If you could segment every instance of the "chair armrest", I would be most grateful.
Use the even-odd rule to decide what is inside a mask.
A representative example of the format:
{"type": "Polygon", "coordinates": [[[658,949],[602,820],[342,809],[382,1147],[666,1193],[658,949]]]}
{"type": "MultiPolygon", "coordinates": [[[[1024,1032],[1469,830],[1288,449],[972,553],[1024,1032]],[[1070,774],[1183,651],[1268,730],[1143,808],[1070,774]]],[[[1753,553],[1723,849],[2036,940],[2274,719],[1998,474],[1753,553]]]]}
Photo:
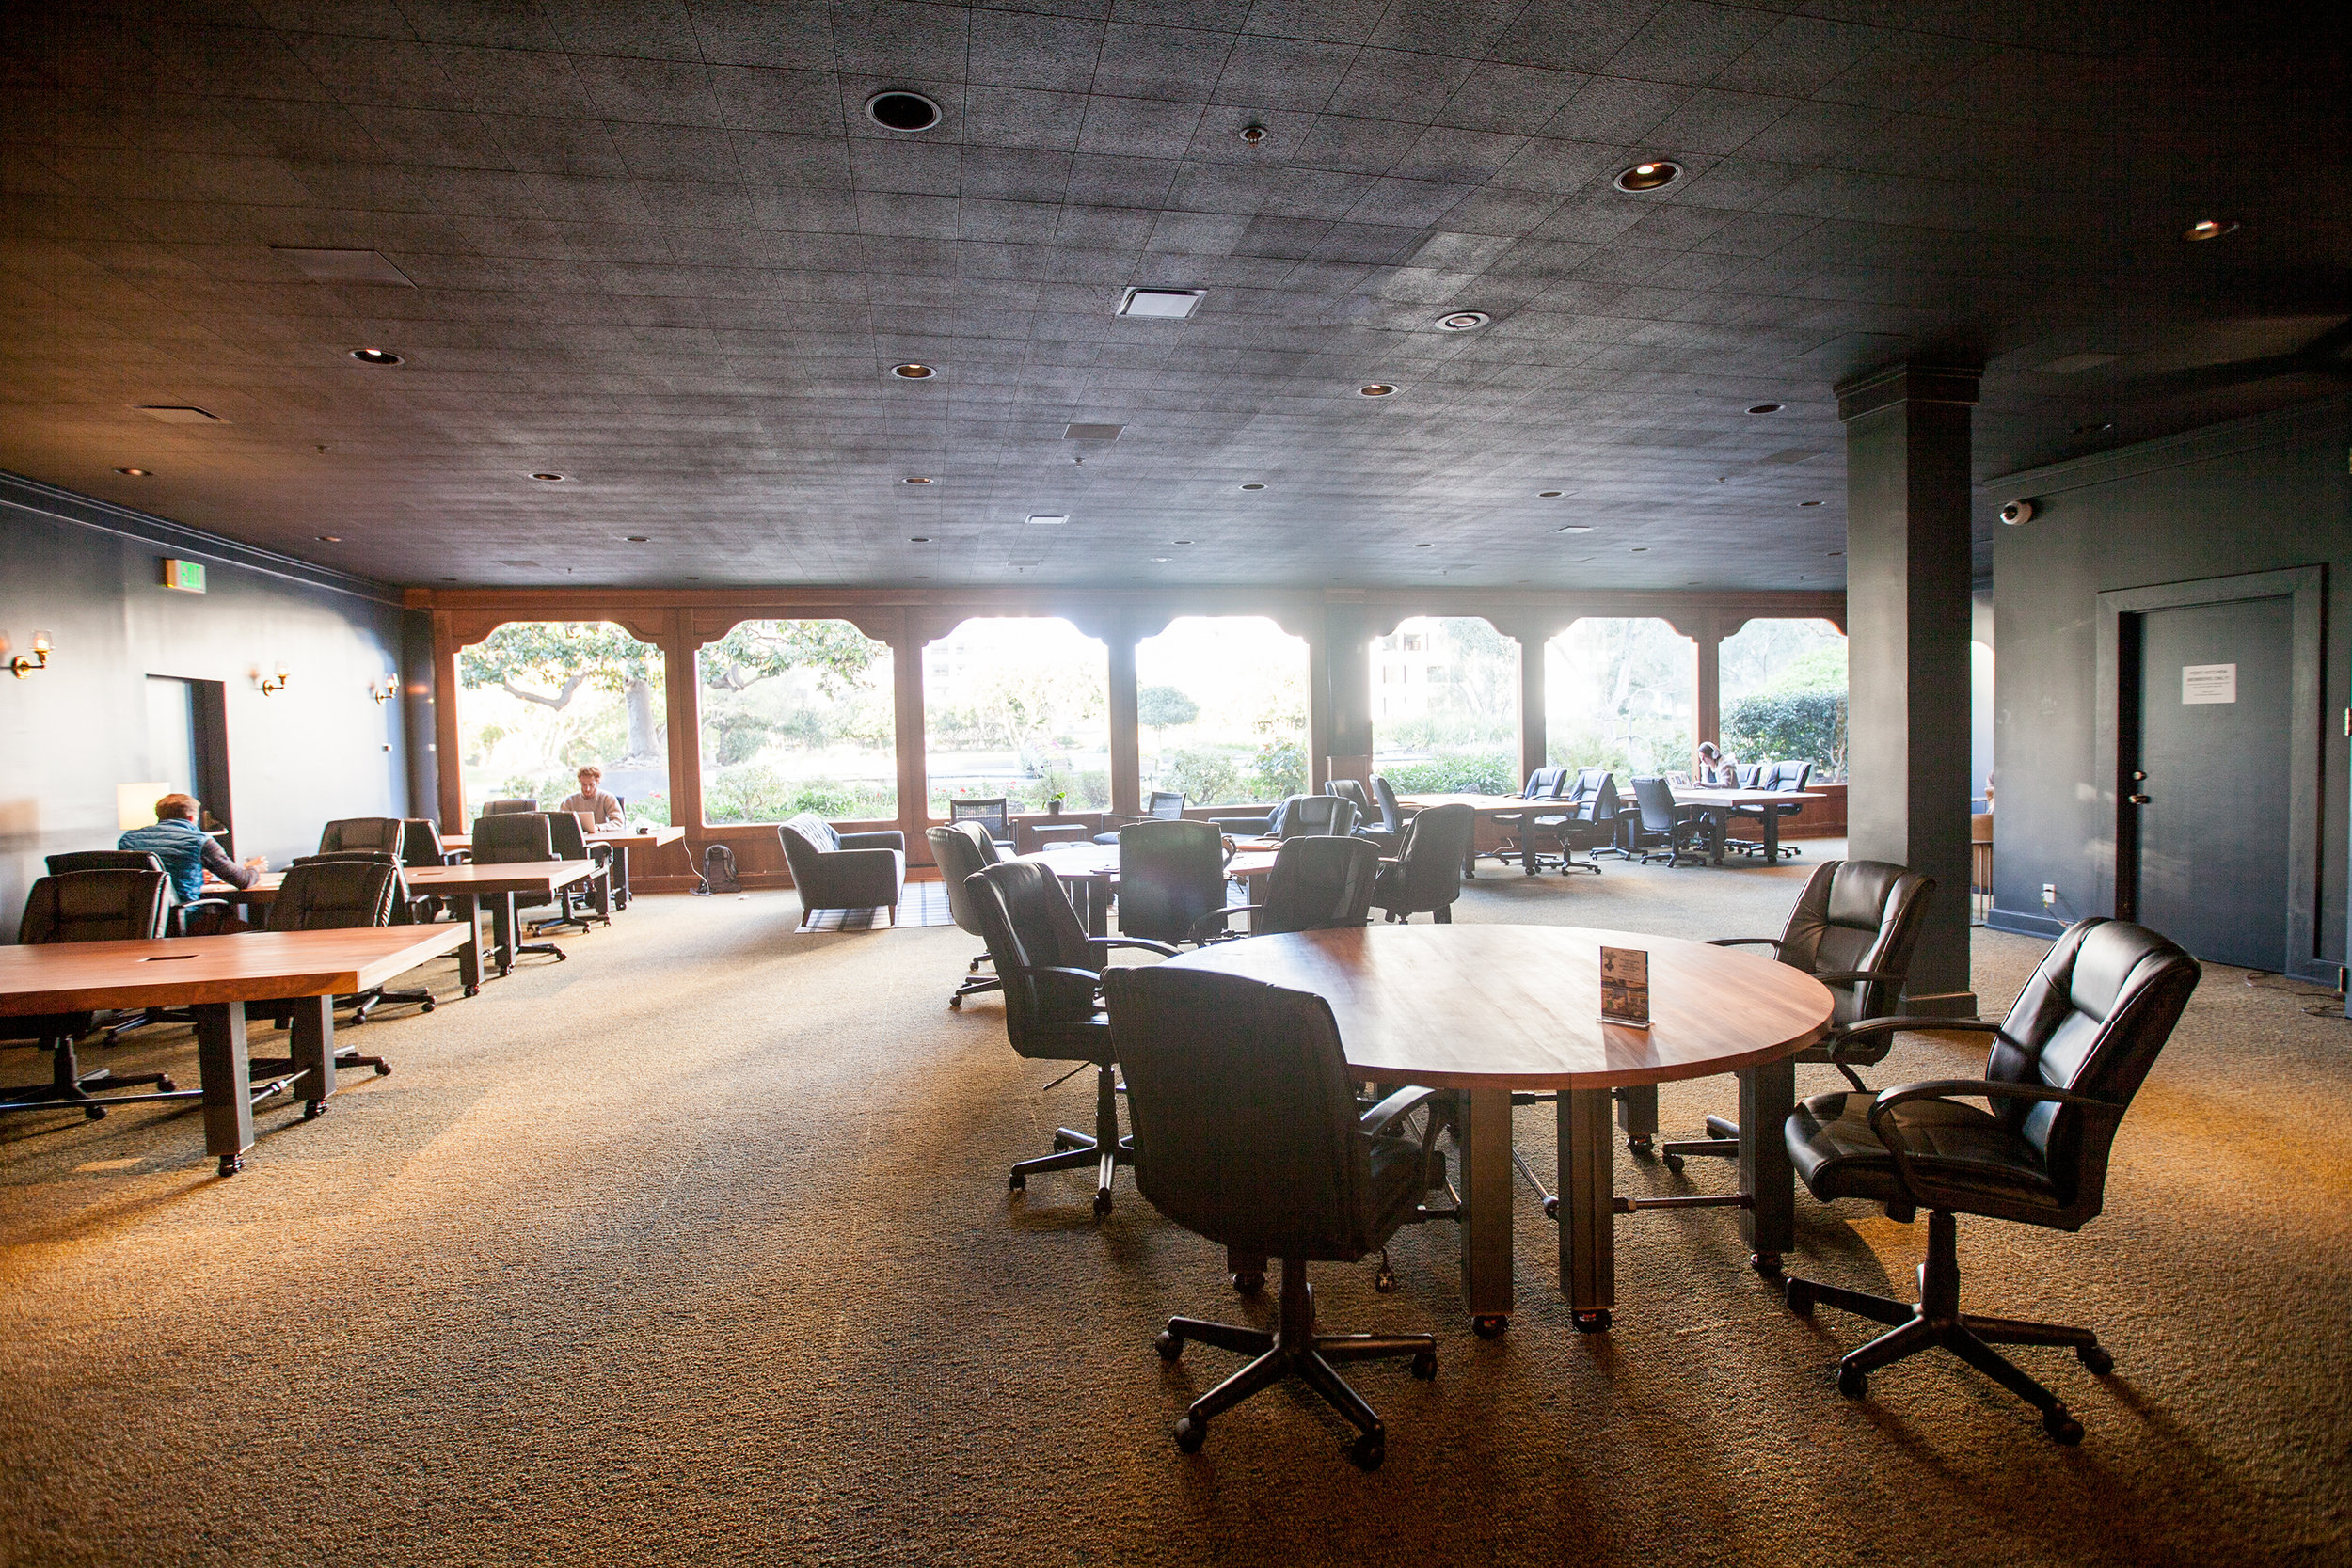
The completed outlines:
{"type": "Polygon", "coordinates": [[[1101,974],[1089,971],[1065,966],[1011,966],[1008,969],[1000,965],[998,971],[1000,977],[1008,976],[1018,977],[1049,976],[1082,983],[1091,988],[1100,989],[1101,974]]]}
{"type": "Polygon", "coordinates": [[[1869,970],[1808,971],[1817,981],[1826,984],[1854,984],[1871,981],[1899,982],[1906,976],[1891,972],[1869,970]]]}
{"type": "Polygon", "coordinates": [[[837,835],[840,849],[846,851],[880,849],[892,849],[903,852],[905,848],[904,832],[896,829],[837,835]]]}
{"type": "Polygon", "coordinates": [[[1782,944],[1783,939],[1760,938],[1743,938],[1741,939],[1712,939],[1706,944],[1727,947],[1744,945],[1769,945],[1777,950],[1782,944]]]}
{"type": "Polygon", "coordinates": [[[2124,1107],[2094,1097],[2042,1085],[2012,1084],[1980,1080],[1936,1080],[1908,1084],[1879,1092],[1867,1115],[1870,1129],[1891,1154],[1903,1187],[1925,1206],[1933,1207],[1934,1181],[1920,1180],[1912,1164],[1913,1155],[1897,1130],[1885,1125],[1884,1118],[1897,1105],[1924,1099],[1978,1098],[2019,1099],[2074,1106],[2101,1120],[2112,1123],[2121,1120],[2124,1107]]]}
{"type": "Polygon", "coordinates": [[[1436,1098],[1443,1091],[1430,1087],[1408,1085],[1395,1090],[1359,1117],[1359,1131],[1369,1134],[1377,1132],[1411,1111],[1436,1098]]]}
{"type": "Polygon", "coordinates": [[[2003,1025],[1992,1021],[1970,1018],[1945,1018],[1906,1015],[1892,1015],[1858,1021],[1838,1032],[1847,1041],[1863,1037],[1905,1030],[1924,1031],[1970,1032],[1997,1034],[2003,1025]]]}
{"type": "Polygon", "coordinates": [[[1128,947],[1147,950],[1168,958],[1179,957],[1179,949],[1171,945],[1144,939],[1122,937],[1088,938],[1089,947],[1107,950],[1112,948],[1128,947]]]}
{"type": "Polygon", "coordinates": [[[1188,930],[1186,940],[1199,943],[1204,941],[1203,932],[1212,929],[1230,916],[1261,910],[1267,906],[1253,903],[1236,906],[1227,906],[1204,914],[1188,930]]]}

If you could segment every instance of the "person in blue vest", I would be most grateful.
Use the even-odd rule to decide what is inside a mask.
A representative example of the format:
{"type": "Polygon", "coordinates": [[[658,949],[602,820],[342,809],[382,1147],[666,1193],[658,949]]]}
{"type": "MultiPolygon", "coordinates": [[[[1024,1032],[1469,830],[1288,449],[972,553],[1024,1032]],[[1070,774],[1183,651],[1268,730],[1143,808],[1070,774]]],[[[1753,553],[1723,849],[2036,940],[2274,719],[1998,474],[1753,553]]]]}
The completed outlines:
{"type": "Polygon", "coordinates": [[[161,860],[178,903],[192,903],[201,896],[203,877],[207,871],[238,889],[249,886],[268,867],[264,857],[249,857],[242,865],[230,860],[218,842],[199,826],[199,802],[189,795],[173,792],[155,801],[156,823],[124,832],[117,842],[119,850],[151,852],[161,860]]]}

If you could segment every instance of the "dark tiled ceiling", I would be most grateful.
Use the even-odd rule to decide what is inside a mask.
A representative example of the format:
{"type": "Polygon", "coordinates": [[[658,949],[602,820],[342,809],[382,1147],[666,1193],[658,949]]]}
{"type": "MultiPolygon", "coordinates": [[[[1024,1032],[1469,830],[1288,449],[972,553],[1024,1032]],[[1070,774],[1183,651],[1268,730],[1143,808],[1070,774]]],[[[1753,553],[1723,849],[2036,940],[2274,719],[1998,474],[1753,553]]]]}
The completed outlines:
{"type": "Polygon", "coordinates": [[[1885,0],[1737,6],[1583,0],[1042,0],[1029,8],[526,0],[262,0],[8,8],[0,106],[0,465],[263,545],[401,582],[1179,581],[1817,586],[1840,580],[1844,495],[1833,383],[1903,355],[1981,356],[1989,365],[1977,462],[1982,476],[2337,389],[2351,240],[2341,40],[2217,8],[1885,0]],[[416,287],[340,282],[272,248],[376,250],[416,287]],[[861,106],[885,87],[932,95],[943,121],[913,136],[870,124],[861,106]],[[1117,319],[1134,285],[1207,290],[1191,321],[1117,319]],[[1690,173],[1659,194],[1615,192],[1619,167],[1667,155],[1690,173]],[[224,423],[158,425],[139,405],[201,406],[224,423]],[[2209,214],[2243,227],[2208,245],[2178,235],[2209,214]],[[1123,424],[1116,443],[1066,440],[1071,423],[1123,424]],[[1490,312],[1482,331],[1437,332],[1448,309],[1490,312]],[[396,368],[355,363],[362,345],[404,355],[396,368]],[[941,369],[922,383],[886,373],[908,359],[941,369]]]}

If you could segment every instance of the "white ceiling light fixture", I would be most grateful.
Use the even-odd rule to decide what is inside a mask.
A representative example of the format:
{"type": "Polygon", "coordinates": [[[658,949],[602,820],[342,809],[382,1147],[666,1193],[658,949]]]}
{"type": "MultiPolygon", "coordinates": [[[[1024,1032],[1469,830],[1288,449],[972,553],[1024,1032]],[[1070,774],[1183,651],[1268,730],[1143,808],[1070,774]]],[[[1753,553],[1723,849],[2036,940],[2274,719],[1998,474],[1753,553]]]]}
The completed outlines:
{"type": "Polygon", "coordinates": [[[1187,319],[1195,313],[1206,291],[1199,289],[1165,289],[1132,287],[1125,291],[1117,311],[1120,316],[1144,319],[1166,320],[1187,319]]]}
{"type": "Polygon", "coordinates": [[[942,116],[941,105],[925,94],[906,89],[886,89],[870,96],[864,105],[868,120],[888,130],[902,133],[915,133],[928,130],[938,124],[942,116]]]}
{"type": "Polygon", "coordinates": [[[1592,525],[1569,525],[1554,530],[1556,534],[1582,534],[1592,531],[1592,525]]]}
{"type": "Polygon", "coordinates": [[[1027,515],[1026,522],[1033,526],[1065,526],[1070,520],[1069,515],[1036,514],[1027,515]]]}
{"type": "Polygon", "coordinates": [[[1447,314],[1438,319],[1434,324],[1438,330],[1449,332],[1463,332],[1471,331],[1489,324],[1492,318],[1485,311],[1466,310],[1447,314]]]}

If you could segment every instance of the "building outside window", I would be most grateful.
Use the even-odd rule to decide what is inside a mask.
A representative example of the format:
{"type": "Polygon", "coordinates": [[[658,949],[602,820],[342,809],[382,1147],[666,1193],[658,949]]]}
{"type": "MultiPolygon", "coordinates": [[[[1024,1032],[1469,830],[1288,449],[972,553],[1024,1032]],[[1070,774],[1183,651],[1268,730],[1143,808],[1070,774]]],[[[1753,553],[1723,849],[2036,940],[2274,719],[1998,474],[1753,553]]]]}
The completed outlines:
{"type": "Polygon", "coordinates": [[[515,622],[500,626],[481,642],[459,651],[459,768],[468,822],[492,799],[532,799],[548,810],[578,790],[576,769],[591,763],[602,768],[601,789],[621,800],[630,821],[664,826],[671,820],[663,654],[614,624],[599,622],[515,622]]]}
{"type": "Polygon", "coordinates": [[[744,621],[697,654],[704,820],[712,825],[778,822],[804,811],[834,820],[894,820],[898,812],[893,661],[890,648],[841,620],[744,621]]]}
{"type": "Polygon", "coordinates": [[[1482,618],[1414,618],[1371,644],[1375,767],[1399,793],[1465,791],[1510,794],[1520,787],[1518,766],[1518,646],[1482,618]]]}

